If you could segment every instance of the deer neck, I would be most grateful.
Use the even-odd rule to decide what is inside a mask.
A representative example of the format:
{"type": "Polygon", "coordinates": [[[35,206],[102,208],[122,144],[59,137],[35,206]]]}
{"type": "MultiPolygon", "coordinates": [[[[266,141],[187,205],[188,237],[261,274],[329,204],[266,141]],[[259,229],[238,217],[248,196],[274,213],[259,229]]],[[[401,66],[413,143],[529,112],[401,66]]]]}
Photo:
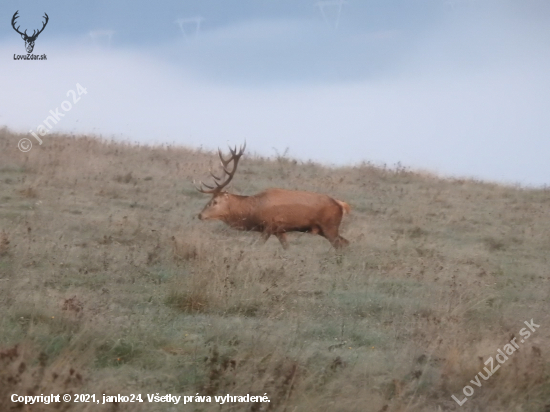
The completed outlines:
{"type": "Polygon", "coordinates": [[[254,201],[253,197],[249,196],[245,196],[230,194],[230,200],[228,210],[225,220],[225,222],[233,227],[238,228],[246,228],[249,220],[252,214],[254,201]]]}

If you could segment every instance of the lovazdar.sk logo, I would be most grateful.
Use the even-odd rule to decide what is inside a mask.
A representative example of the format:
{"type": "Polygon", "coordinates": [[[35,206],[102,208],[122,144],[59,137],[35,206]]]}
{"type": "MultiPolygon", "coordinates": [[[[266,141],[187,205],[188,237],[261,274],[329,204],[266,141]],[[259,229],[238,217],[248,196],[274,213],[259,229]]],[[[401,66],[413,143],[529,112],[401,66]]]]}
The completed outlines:
{"type": "Polygon", "coordinates": [[[43,17],[45,20],[41,29],[37,30],[33,30],[33,34],[28,36],[26,28],[24,32],[19,31],[20,26],[16,26],[16,21],[19,16],[17,10],[13,16],[11,22],[13,29],[19,34],[25,42],[25,47],[28,55],[18,55],[14,54],[14,60],[46,60],[47,56],[45,54],[39,55],[41,56],[32,54],[35,44],[36,39],[46,26],[49,20],[49,16],[45,12],[43,17]]]}

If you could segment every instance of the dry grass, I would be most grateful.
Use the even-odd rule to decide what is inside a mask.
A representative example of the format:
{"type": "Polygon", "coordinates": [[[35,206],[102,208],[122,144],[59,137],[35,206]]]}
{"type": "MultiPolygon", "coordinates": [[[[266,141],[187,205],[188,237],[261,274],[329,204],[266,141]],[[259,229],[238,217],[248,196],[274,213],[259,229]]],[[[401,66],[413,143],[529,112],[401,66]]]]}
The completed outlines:
{"type": "MultiPolygon", "coordinates": [[[[235,232],[218,223],[199,222],[195,217],[208,199],[193,189],[192,178],[203,178],[216,162],[214,154],[174,147],[140,147],[88,138],[52,136],[25,154],[16,149],[20,136],[3,129],[0,135],[0,411],[14,407],[8,394],[66,393],[125,394],[170,393],[176,395],[269,395],[270,404],[197,404],[177,406],[177,410],[310,411],[544,411],[550,409],[550,335],[548,258],[550,247],[550,192],[458,179],[443,179],[406,170],[362,166],[331,169],[278,156],[277,160],[244,157],[233,186],[236,193],[252,194],[268,187],[321,191],[351,203],[353,213],[343,222],[342,233],[352,244],[340,255],[322,237],[300,234],[290,235],[290,249],[284,252],[275,238],[261,246],[257,234],[235,232]],[[453,394],[462,399],[462,388],[482,369],[482,362],[506,344],[531,319],[541,326],[520,348],[461,408],[450,398],[453,394]]],[[[138,404],[62,404],[60,410],[96,411],[127,410],[168,411],[172,406],[146,403],[138,404]]],[[[28,410],[50,410],[41,405],[28,410]]]]}

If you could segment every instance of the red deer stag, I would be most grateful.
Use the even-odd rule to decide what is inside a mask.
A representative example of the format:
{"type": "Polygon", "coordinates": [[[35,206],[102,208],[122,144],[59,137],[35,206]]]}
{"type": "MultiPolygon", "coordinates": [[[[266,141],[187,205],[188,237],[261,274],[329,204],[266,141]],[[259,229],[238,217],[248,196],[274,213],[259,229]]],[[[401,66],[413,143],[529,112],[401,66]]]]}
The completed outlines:
{"type": "Polygon", "coordinates": [[[272,235],[276,235],[284,249],[288,248],[286,233],[294,231],[311,233],[323,236],[337,249],[346,246],[349,242],[338,234],[339,228],[343,215],[350,212],[350,208],[348,204],[323,194],[303,191],[296,191],[274,188],[266,190],[253,196],[244,196],[231,194],[222,190],[230,183],[234,176],[240,159],[244,152],[246,144],[238,150],[230,148],[231,156],[227,161],[218,150],[225,178],[219,177],[210,172],[214,179],[215,187],[200,182],[200,187],[194,186],[201,192],[213,196],[198,216],[200,220],[221,220],[234,229],[261,232],[264,243],[272,235]],[[233,162],[232,169],[228,166],[233,162]]]}

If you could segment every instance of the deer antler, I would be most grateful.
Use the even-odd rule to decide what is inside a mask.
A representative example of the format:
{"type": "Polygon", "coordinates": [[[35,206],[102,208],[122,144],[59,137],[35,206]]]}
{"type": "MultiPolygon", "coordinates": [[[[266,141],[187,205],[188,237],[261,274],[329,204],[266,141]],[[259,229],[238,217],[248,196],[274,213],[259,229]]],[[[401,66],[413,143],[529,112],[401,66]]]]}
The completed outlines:
{"type": "Polygon", "coordinates": [[[49,17],[46,12],[44,18],[45,18],[45,22],[43,23],[43,27],[37,32],[33,29],[33,34],[30,36],[27,35],[27,31],[26,29],[23,33],[19,31],[19,25],[16,29],[16,26],[15,28],[16,20],[19,16],[18,15],[18,11],[16,11],[12,18],[12,26],[16,32],[25,37],[25,39],[32,40],[36,39],[37,36],[43,31],[47,24],[49,20],[49,17]]]}
{"type": "Polygon", "coordinates": [[[19,26],[16,28],[15,26],[16,20],[19,16],[18,15],[18,11],[16,11],[12,18],[12,26],[16,32],[23,36],[27,36],[26,33],[26,29],[24,33],[23,33],[18,30],[20,26],[19,26]]]}
{"type": "Polygon", "coordinates": [[[216,187],[205,184],[200,180],[200,188],[193,182],[197,190],[202,193],[211,194],[215,194],[219,193],[222,189],[228,185],[233,178],[237,169],[238,163],[240,159],[243,154],[246,147],[246,141],[243,146],[240,147],[238,153],[236,146],[233,150],[230,146],[229,148],[231,156],[229,159],[224,159],[220,149],[218,149],[218,152],[224,173],[226,174],[226,178],[223,182],[223,176],[219,177],[210,172],[210,174],[214,179],[214,183],[216,187]],[[228,167],[231,162],[233,162],[233,166],[232,170],[228,170],[228,167]],[[204,187],[208,189],[210,190],[205,190],[204,187]]]}
{"type": "Polygon", "coordinates": [[[33,31],[33,35],[31,37],[35,38],[43,31],[47,24],[49,20],[47,13],[43,13],[46,15],[42,17],[45,18],[45,23],[44,21],[43,26],[35,35],[34,30],[33,31]]]}

